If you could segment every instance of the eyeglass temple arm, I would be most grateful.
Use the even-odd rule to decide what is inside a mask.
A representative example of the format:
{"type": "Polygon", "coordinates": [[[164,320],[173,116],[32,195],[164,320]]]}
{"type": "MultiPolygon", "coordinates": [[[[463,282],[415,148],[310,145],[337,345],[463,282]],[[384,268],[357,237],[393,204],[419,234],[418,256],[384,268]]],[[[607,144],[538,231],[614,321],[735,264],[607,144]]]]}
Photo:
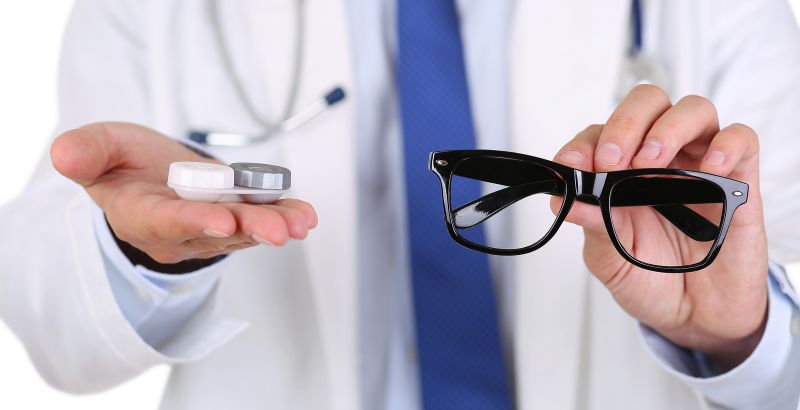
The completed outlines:
{"type": "Polygon", "coordinates": [[[476,225],[488,219],[502,210],[527,197],[535,194],[542,193],[552,194],[558,190],[558,185],[557,180],[551,180],[532,182],[507,187],[478,198],[453,210],[454,223],[457,228],[468,228],[476,225]]]}
{"type": "Polygon", "coordinates": [[[702,242],[715,240],[719,234],[719,227],[715,224],[685,205],[694,204],[703,204],[724,203],[725,199],[723,194],[717,190],[710,189],[707,182],[696,180],[674,178],[644,177],[634,177],[626,180],[625,184],[614,188],[611,200],[611,207],[628,206],[651,206],[665,218],[693,240],[702,242]],[[642,195],[643,191],[649,195],[642,195]]]}
{"type": "MultiPolygon", "coordinates": [[[[633,186],[615,189],[611,206],[651,206],[685,234],[696,241],[710,241],[716,239],[720,228],[683,204],[696,203],[714,203],[719,202],[718,196],[701,187],[706,185],[697,181],[667,178],[631,178],[645,180],[636,182],[633,186]],[[646,198],[637,192],[641,186],[639,182],[646,184],[646,191],[656,191],[655,195],[650,195],[646,198]]],[[[543,181],[529,182],[508,187],[484,196],[461,206],[453,211],[454,223],[457,228],[469,228],[482,222],[520,200],[531,195],[542,193],[563,196],[563,184],[561,180],[550,179],[543,181]]],[[[596,205],[590,198],[578,197],[579,202],[596,205]]]]}

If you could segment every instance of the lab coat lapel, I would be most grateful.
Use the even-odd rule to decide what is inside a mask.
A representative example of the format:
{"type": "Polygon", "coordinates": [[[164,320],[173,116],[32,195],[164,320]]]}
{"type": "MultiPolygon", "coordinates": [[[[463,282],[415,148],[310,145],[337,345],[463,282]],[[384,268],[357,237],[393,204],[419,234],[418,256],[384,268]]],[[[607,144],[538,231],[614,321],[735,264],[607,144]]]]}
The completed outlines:
{"type": "MultiPolygon", "coordinates": [[[[283,147],[293,175],[291,196],[305,200],[315,205],[319,218],[319,224],[303,243],[321,330],[323,350],[326,357],[328,385],[331,409],[358,409],[359,383],[356,356],[357,336],[356,251],[356,191],[355,182],[354,93],[350,92],[346,100],[310,123],[283,137],[283,147]]],[[[299,105],[312,101],[337,84],[348,90],[353,90],[350,44],[343,1],[312,0],[306,2],[307,22],[306,27],[305,62],[298,99],[299,105]]]]}
{"type": "MultiPolygon", "coordinates": [[[[562,145],[588,124],[604,122],[611,110],[620,62],[625,50],[630,2],[625,0],[603,1],[579,0],[548,2],[545,7],[532,0],[517,0],[512,30],[509,60],[512,81],[510,86],[512,150],[552,159],[562,145]]],[[[585,408],[585,365],[586,309],[589,305],[587,286],[590,277],[581,258],[582,231],[566,222],[554,239],[539,251],[517,258],[516,332],[515,339],[517,392],[520,408],[585,408]]],[[[517,215],[517,225],[525,228],[548,225],[553,220],[549,215],[517,215]]]]}

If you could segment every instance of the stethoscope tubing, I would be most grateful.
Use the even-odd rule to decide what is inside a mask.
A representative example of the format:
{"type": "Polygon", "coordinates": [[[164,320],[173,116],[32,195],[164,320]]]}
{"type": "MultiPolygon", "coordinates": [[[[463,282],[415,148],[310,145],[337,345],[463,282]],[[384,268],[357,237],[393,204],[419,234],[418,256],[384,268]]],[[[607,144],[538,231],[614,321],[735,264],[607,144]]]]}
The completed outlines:
{"type": "MultiPolygon", "coordinates": [[[[304,63],[305,41],[305,0],[295,0],[296,9],[295,36],[295,50],[292,60],[292,75],[288,92],[280,120],[276,122],[267,121],[260,115],[248,95],[242,82],[236,72],[232,56],[226,42],[219,13],[219,0],[208,0],[208,7],[214,39],[221,56],[223,67],[233,86],[234,92],[252,121],[260,126],[263,131],[257,135],[249,135],[238,133],[198,131],[190,131],[189,139],[197,143],[206,145],[243,146],[262,142],[275,135],[289,132],[308,122],[332,106],[343,100],[346,94],[340,86],[329,91],[325,96],[314,101],[302,109],[292,114],[298,96],[300,79],[304,63]]],[[[628,59],[643,59],[643,13],[641,0],[632,0],[631,13],[631,40],[628,59]]]]}

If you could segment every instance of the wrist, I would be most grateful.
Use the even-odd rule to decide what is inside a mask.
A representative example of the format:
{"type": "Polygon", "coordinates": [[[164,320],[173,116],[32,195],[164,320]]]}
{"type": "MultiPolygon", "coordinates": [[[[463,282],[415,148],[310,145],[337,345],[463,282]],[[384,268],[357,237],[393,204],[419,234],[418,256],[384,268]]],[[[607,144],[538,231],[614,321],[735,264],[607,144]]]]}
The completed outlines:
{"type": "Polygon", "coordinates": [[[769,287],[764,286],[763,292],[752,310],[753,314],[747,317],[737,316],[739,320],[739,326],[720,328],[722,320],[715,320],[703,326],[693,323],[667,330],[661,330],[654,328],[658,333],[678,346],[700,353],[705,356],[719,373],[723,373],[736,367],[746,360],[753,352],[759,344],[764,334],[769,316],[769,287]]]}
{"type": "Polygon", "coordinates": [[[765,306],[763,318],[760,325],[749,335],[743,338],[736,340],[728,340],[704,350],[699,351],[706,355],[719,373],[724,373],[738,366],[750,356],[759,344],[764,334],[766,327],[768,312],[768,308],[765,306]]]}

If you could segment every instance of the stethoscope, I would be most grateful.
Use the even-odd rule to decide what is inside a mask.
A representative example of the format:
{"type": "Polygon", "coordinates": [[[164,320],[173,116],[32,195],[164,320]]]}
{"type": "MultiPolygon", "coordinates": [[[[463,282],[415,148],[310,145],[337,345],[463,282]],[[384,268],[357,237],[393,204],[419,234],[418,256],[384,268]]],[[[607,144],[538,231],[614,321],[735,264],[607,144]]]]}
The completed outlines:
{"type": "MultiPolygon", "coordinates": [[[[292,112],[297,97],[304,60],[305,32],[304,0],[295,0],[296,9],[295,36],[296,40],[290,89],[284,106],[282,118],[279,122],[270,122],[262,118],[257,112],[233,66],[232,58],[224,37],[219,15],[219,0],[208,0],[209,11],[214,40],[220,52],[224,69],[232,84],[234,91],[251,119],[263,129],[262,133],[254,135],[230,132],[202,131],[194,130],[189,132],[189,139],[198,143],[215,146],[244,146],[259,143],[279,135],[287,133],[307,123],[331,107],[345,99],[346,95],[342,87],[336,87],[330,90],[324,95],[298,111],[292,112]]],[[[623,61],[616,98],[619,102],[637,84],[648,83],[657,85],[668,90],[668,78],[662,64],[644,52],[643,33],[643,13],[641,0],[632,0],[631,19],[631,39],[628,52],[623,61]]]]}
{"type": "Polygon", "coordinates": [[[631,38],[628,52],[623,61],[617,86],[616,98],[617,102],[621,101],[633,87],[639,84],[654,84],[669,92],[669,80],[667,72],[662,63],[644,51],[644,20],[641,0],[633,0],[631,11],[631,38]]]}
{"type": "Polygon", "coordinates": [[[251,120],[262,128],[263,132],[253,135],[240,133],[191,130],[188,135],[189,139],[197,143],[215,146],[247,146],[265,141],[275,136],[288,133],[307,123],[328,109],[346,98],[344,89],[338,86],[328,91],[322,96],[296,112],[293,111],[298,94],[301,74],[304,62],[305,34],[305,17],[304,6],[305,0],[295,0],[295,13],[296,17],[295,26],[295,46],[290,87],[283,109],[281,120],[272,123],[260,115],[245,91],[244,85],[236,73],[231,54],[223,33],[219,12],[219,0],[208,0],[209,15],[215,43],[220,52],[223,68],[232,85],[237,98],[242,104],[251,120]]]}

